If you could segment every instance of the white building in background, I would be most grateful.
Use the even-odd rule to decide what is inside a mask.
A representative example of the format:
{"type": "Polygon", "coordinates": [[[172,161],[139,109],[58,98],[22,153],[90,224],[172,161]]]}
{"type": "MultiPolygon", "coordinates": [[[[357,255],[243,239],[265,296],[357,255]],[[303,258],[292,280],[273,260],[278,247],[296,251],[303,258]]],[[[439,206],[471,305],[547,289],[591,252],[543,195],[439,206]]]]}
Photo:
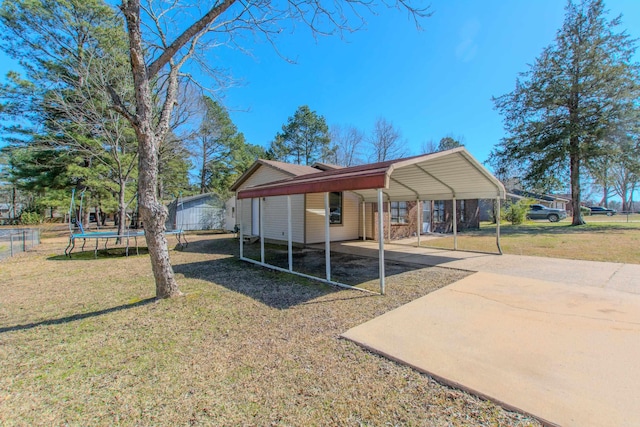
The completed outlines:
{"type": "Polygon", "coordinates": [[[180,229],[185,231],[194,230],[222,230],[226,229],[225,220],[225,203],[215,193],[207,193],[176,199],[168,205],[169,215],[166,224],[167,230],[175,230],[180,229]]]}

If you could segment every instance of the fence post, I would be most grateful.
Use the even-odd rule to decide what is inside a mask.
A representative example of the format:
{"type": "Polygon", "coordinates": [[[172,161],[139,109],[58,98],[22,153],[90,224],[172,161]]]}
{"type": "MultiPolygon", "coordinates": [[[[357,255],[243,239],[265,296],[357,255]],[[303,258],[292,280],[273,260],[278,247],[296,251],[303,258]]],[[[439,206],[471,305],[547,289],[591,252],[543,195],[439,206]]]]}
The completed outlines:
{"type": "Polygon", "coordinates": [[[14,254],[13,253],[13,234],[10,233],[9,235],[10,237],[10,255],[12,258],[14,254]]]}
{"type": "Polygon", "coordinates": [[[26,230],[23,230],[22,235],[23,248],[23,252],[26,252],[26,230]]]}

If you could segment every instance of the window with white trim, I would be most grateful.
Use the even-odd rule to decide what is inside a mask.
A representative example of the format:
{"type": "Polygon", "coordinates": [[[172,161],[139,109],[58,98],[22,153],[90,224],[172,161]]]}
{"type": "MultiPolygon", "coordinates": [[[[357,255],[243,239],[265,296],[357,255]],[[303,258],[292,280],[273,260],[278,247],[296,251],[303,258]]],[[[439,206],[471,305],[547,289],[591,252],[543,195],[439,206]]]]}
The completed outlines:
{"type": "Polygon", "coordinates": [[[330,192],[329,195],[329,200],[330,224],[342,224],[342,210],[343,192],[330,192]]]}
{"type": "Polygon", "coordinates": [[[437,200],[433,202],[433,222],[436,223],[441,223],[445,221],[445,211],[444,204],[445,206],[444,200],[437,200]]]}
{"type": "Polygon", "coordinates": [[[408,217],[407,202],[391,202],[391,224],[408,224],[408,217]]]}

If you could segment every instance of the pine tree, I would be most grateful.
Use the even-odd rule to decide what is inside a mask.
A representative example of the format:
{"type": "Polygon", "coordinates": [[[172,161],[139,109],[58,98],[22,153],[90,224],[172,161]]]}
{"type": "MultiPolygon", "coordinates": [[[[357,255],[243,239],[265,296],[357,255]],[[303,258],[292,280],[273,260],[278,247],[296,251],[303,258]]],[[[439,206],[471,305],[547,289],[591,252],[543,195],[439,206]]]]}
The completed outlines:
{"type": "Polygon", "coordinates": [[[590,159],[600,157],[607,153],[607,136],[624,130],[629,126],[625,112],[633,108],[638,96],[638,66],[630,61],[635,50],[634,41],[624,32],[617,31],[621,21],[620,17],[607,21],[603,0],[584,0],[577,3],[569,0],[563,26],[558,32],[554,43],[546,48],[527,72],[523,73],[517,81],[515,90],[494,100],[496,107],[504,117],[505,130],[508,134],[492,152],[490,160],[499,175],[513,168],[525,170],[525,182],[540,183],[550,178],[569,179],[572,197],[573,225],[585,224],[580,214],[581,192],[581,172],[590,159]]]}

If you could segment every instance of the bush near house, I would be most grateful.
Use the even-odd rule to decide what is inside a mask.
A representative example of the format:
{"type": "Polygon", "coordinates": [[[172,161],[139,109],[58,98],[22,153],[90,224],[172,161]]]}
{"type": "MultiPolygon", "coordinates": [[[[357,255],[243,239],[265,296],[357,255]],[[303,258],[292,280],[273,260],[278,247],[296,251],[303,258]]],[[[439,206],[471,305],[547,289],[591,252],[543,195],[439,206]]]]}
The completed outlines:
{"type": "Polygon", "coordinates": [[[524,223],[526,219],[526,216],[530,206],[535,202],[533,199],[522,199],[517,202],[508,204],[501,209],[501,219],[511,222],[511,224],[515,225],[519,225],[524,223]]]}

